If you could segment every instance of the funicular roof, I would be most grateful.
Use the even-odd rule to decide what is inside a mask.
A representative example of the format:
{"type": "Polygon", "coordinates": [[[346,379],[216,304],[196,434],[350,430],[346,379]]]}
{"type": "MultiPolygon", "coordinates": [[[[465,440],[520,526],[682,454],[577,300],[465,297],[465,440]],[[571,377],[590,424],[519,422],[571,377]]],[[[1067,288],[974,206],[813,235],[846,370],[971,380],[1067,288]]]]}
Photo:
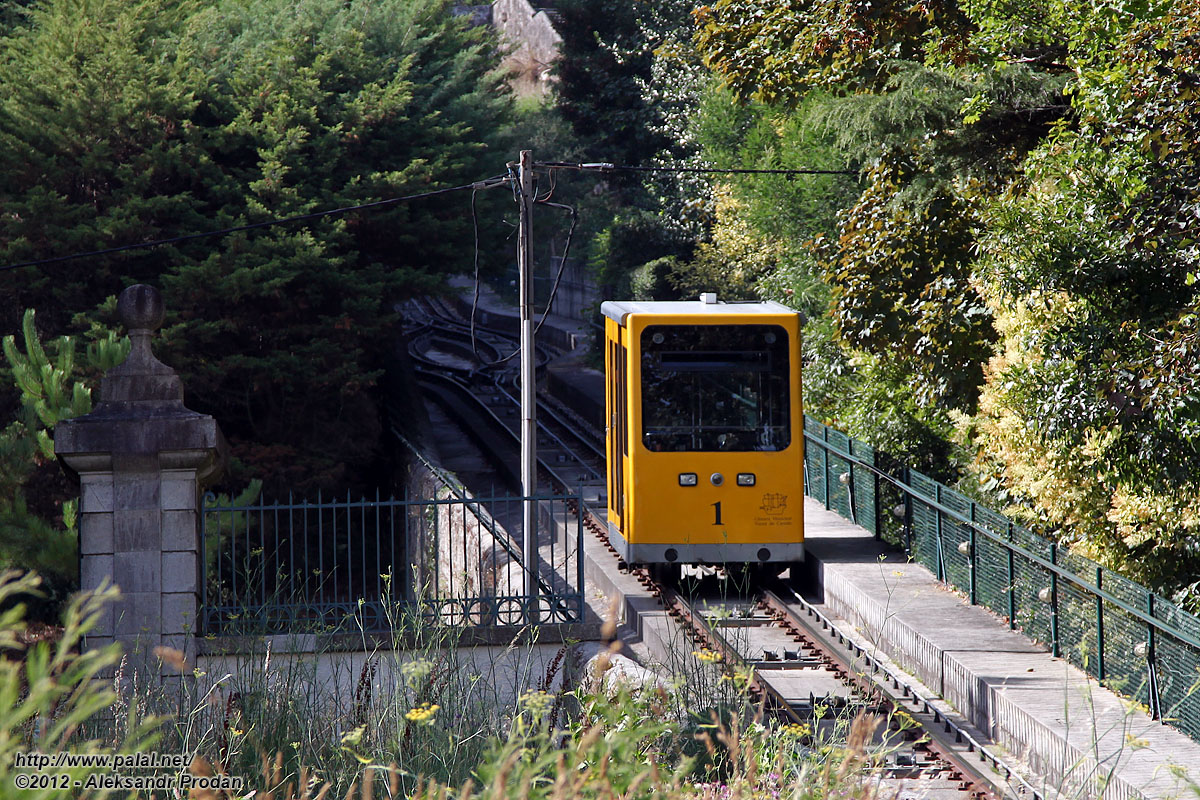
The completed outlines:
{"type": "Polygon", "coordinates": [[[623,326],[627,316],[631,314],[694,315],[742,315],[765,314],[795,314],[800,313],[775,301],[719,301],[707,302],[700,300],[690,301],[605,301],[601,307],[602,314],[623,326]]]}

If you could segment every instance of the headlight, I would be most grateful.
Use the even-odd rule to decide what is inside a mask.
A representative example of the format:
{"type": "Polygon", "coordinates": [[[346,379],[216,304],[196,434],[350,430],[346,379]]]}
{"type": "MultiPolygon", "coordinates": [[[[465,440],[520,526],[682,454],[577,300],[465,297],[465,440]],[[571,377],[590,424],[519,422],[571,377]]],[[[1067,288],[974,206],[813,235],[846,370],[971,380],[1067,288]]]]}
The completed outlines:
{"type": "Polygon", "coordinates": [[[753,473],[738,473],[736,481],[738,486],[754,486],[756,483],[756,475],[753,473]]]}
{"type": "Polygon", "coordinates": [[[678,475],[678,481],[680,486],[698,486],[698,477],[696,473],[682,473],[678,475]]]}

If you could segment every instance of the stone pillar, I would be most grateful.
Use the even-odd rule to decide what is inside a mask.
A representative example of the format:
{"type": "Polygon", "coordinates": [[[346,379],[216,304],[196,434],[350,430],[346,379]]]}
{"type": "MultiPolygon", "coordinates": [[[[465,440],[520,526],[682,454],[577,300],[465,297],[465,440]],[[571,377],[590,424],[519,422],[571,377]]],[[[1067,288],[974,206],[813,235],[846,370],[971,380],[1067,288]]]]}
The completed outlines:
{"type": "Polygon", "coordinates": [[[102,646],[115,640],[122,642],[136,664],[154,666],[150,656],[155,646],[164,645],[182,650],[194,664],[194,637],[198,630],[199,595],[203,573],[199,529],[201,488],[219,474],[228,448],[214,419],[184,407],[182,382],[173,370],[156,359],[150,348],[151,333],[162,324],[164,312],[160,294],[148,285],[128,287],[118,298],[118,313],[133,342],[129,358],[103,376],[98,403],[90,414],[60,423],[55,432],[55,452],[68,471],[78,476],[81,495],[79,513],[81,589],[95,589],[109,576],[123,595],[88,638],[88,646],[102,646]]]}

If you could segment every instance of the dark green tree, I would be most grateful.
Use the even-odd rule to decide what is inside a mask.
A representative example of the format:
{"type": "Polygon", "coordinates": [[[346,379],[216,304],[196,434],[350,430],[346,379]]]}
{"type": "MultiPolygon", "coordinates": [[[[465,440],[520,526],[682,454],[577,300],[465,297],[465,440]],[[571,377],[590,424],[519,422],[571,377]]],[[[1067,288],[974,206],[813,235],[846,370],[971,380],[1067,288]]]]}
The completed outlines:
{"type": "MultiPolygon", "coordinates": [[[[509,105],[482,34],[462,27],[440,3],[345,4],[320,0],[295,3],[268,0],[236,14],[215,7],[192,19],[190,40],[206,73],[217,79],[205,105],[230,122],[214,135],[213,150],[228,154],[221,164],[245,190],[229,213],[230,220],[251,221],[371,202],[472,180],[503,169],[503,153],[490,154],[487,142],[505,119],[509,105]]],[[[169,306],[180,312],[167,334],[199,408],[219,415],[239,455],[259,474],[292,464],[273,480],[330,485],[360,482],[377,454],[382,432],[375,386],[395,335],[393,304],[407,296],[436,288],[447,270],[467,268],[470,255],[462,245],[470,236],[465,194],[230,237],[196,265],[178,269],[163,282],[169,306]]]]}
{"type": "MultiPolygon", "coordinates": [[[[196,139],[195,92],[202,81],[179,44],[177,31],[187,17],[187,8],[174,0],[55,0],[29,7],[29,24],[11,32],[0,44],[0,207],[0,263],[46,258],[209,227],[200,198],[206,195],[205,184],[219,179],[196,139]]],[[[42,308],[42,321],[52,333],[67,331],[72,315],[88,309],[118,288],[124,274],[155,274],[164,256],[139,254],[82,261],[52,268],[0,272],[0,289],[8,300],[0,309],[0,331],[17,331],[22,308],[42,308]]]]}
{"type": "MultiPolygon", "coordinates": [[[[504,171],[505,154],[490,148],[511,108],[486,29],[468,29],[441,0],[371,2],[257,0],[206,7],[168,0],[121,3],[104,0],[47,0],[33,9],[30,27],[5,41],[0,108],[0,200],[10,212],[0,220],[0,258],[12,261],[234,226],[372,202],[477,180],[504,171]]],[[[470,219],[465,195],[434,198],[50,267],[0,272],[0,283],[21,303],[51,308],[49,331],[69,331],[73,314],[95,308],[98,320],[111,314],[111,297],[133,280],[161,286],[170,313],[159,350],[184,378],[192,408],[215,414],[228,434],[239,464],[261,472],[288,464],[274,486],[355,485],[376,481],[381,427],[377,381],[396,334],[394,303],[440,285],[442,274],[469,266],[470,219]]]]}
{"type": "Polygon", "coordinates": [[[654,127],[658,111],[647,103],[640,86],[650,79],[654,47],[659,43],[649,40],[641,21],[649,12],[648,8],[618,0],[563,0],[557,4],[561,21],[559,32],[563,39],[560,58],[555,67],[558,78],[557,106],[563,117],[571,123],[577,135],[587,143],[589,158],[623,164],[642,164],[669,144],[654,127]]]}

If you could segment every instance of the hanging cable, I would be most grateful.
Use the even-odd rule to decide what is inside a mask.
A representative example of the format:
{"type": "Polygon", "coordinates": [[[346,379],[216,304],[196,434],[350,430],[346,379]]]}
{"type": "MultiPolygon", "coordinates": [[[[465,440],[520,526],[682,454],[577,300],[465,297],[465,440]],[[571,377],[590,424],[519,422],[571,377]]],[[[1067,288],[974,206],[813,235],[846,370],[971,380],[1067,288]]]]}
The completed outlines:
{"type": "Polygon", "coordinates": [[[59,263],[83,258],[101,256],[134,250],[145,249],[275,226],[318,219],[363,210],[376,209],[404,202],[470,189],[488,188],[509,181],[508,176],[500,175],[471,183],[361,204],[238,226],[162,239],[17,263],[0,266],[0,271],[59,263]]]}
{"type": "Polygon", "coordinates": [[[540,198],[535,198],[535,202],[545,204],[553,195],[555,191],[557,182],[557,170],[551,169],[549,172],[550,187],[546,194],[540,198]]]}
{"type": "Polygon", "coordinates": [[[558,203],[553,203],[543,200],[540,204],[568,211],[571,216],[571,221],[564,247],[563,255],[560,260],[544,313],[535,327],[535,336],[551,312],[569,254],[572,238],[578,222],[578,212],[574,207],[558,203]]]}
{"type": "MultiPolygon", "coordinates": [[[[473,191],[471,199],[471,208],[474,236],[474,249],[473,260],[474,282],[473,297],[469,322],[469,328],[472,353],[476,360],[485,368],[496,366],[507,362],[520,352],[519,348],[508,355],[493,361],[489,361],[480,355],[477,346],[476,319],[479,300],[481,283],[479,273],[479,235],[478,220],[475,202],[477,192],[473,191]]],[[[510,162],[506,166],[508,171],[505,180],[512,188],[514,200],[520,203],[520,183],[514,169],[514,163],[510,162]]]]}
{"type": "Polygon", "coordinates": [[[472,190],[470,208],[472,217],[474,240],[473,268],[474,276],[474,289],[469,324],[471,346],[473,355],[477,361],[486,366],[492,366],[479,353],[477,348],[476,327],[476,315],[480,292],[479,259],[480,250],[479,245],[479,230],[476,203],[477,190],[472,190]]]}
{"type": "MultiPolygon", "coordinates": [[[[476,332],[476,313],[480,294],[478,222],[475,205],[475,193],[473,191],[471,205],[472,219],[474,227],[474,290],[470,321],[470,333],[472,352],[477,361],[484,367],[493,367],[506,363],[520,353],[519,348],[500,358],[490,361],[483,358],[478,352],[476,332]]],[[[563,255],[559,263],[546,306],[534,329],[535,336],[541,329],[551,311],[569,256],[572,239],[578,223],[578,212],[573,206],[540,200],[536,203],[568,211],[572,217],[564,246],[563,255]]]]}

